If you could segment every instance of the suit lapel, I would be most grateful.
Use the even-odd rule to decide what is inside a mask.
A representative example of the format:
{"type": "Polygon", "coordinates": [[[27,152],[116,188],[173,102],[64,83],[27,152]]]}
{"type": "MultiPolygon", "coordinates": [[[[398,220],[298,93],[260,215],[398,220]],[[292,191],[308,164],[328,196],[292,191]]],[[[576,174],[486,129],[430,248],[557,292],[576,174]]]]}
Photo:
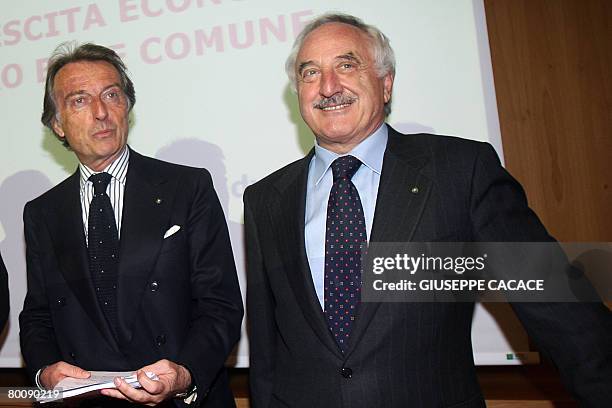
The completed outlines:
{"type": "MultiPolygon", "coordinates": [[[[388,126],[389,138],[384,157],[383,166],[377,197],[375,214],[369,242],[409,242],[413,236],[424,209],[432,187],[431,180],[421,173],[421,169],[429,160],[428,156],[422,155],[422,151],[410,147],[410,135],[402,135],[388,126]]],[[[355,323],[347,356],[354,350],[355,346],[363,335],[380,304],[376,302],[365,302],[360,305],[360,309],[355,323]]]]}
{"type": "Polygon", "coordinates": [[[376,208],[370,240],[372,242],[403,242],[411,240],[420,219],[431,190],[431,180],[423,174],[422,169],[430,160],[429,156],[420,154],[410,146],[410,135],[401,135],[389,127],[389,139],[387,148],[385,152],[381,177],[377,198],[376,208]]]}
{"type": "Polygon", "coordinates": [[[171,204],[173,194],[167,190],[168,186],[165,179],[159,176],[154,166],[147,166],[146,159],[131,150],[125,188],[123,213],[121,230],[118,275],[118,288],[119,338],[120,342],[130,342],[132,335],[131,330],[134,320],[141,312],[139,305],[158,254],[163,241],[163,236],[169,221],[171,204]]]}
{"type": "Polygon", "coordinates": [[[82,212],[80,200],[80,185],[79,180],[80,174],[78,170],[67,179],[59,195],[62,199],[54,209],[55,215],[51,215],[48,219],[51,238],[54,244],[61,272],[66,282],[84,310],[112,347],[118,349],[117,343],[98,303],[89,270],[82,217],[82,212]]]}
{"type": "Polygon", "coordinates": [[[329,330],[316,294],[306,254],[304,233],[305,227],[305,208],[307,179],[309,166],[313,153],[313,149],[301,162],[296,171],[287,174],[276,183],[279,194],[278,209],[272,209],[269,215],[270,219],[276,220],[275,225],[282,248],[280,252],[284,265],[296,265],[296,269],[284,268],[290,285],[306,319],[319,339],[329,350],[342,359],[342,355],[329,330]]]}

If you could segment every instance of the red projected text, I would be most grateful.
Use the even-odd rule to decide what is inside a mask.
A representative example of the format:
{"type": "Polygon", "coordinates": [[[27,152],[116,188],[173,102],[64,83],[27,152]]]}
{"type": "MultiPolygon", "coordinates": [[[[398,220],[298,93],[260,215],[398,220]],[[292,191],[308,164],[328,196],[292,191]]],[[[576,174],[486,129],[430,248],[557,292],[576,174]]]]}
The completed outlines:
{"type": "Polygon", "coordinates": [[[171,34],[166,37],[149,37],[142,42],[140,48],[141,59],[148,64],[157,64],[167,59],[172,60],[178,60],[193,56],[203,56],[206,50],[217,52],[223,52],[227,49],[244,49],[259,45],[267,45],[270,41],[285,42],[290,38],[295,37],[302,29],[308,16],[312,16],[312,10],[294,12],[288,16],[280,15],[273,20],[269,18],[262,18],[258,20],[249,20],[239,24],[234,23],[226,26],[219,25],[206,29],[197,29],[191,32],[179,32],[171,34]]]}
{"type": "Polygon", "coordinates": [[[59,36],[78,31],[86,31],[94,27],[103,27],[107,24],[97,4],[93,3],[83,7],[74,7],[39,15],[33,15],[23,19],[15,19],[2,24],[0,34],[0,46],[11,46],[16,45],[23,41],[36,41],[41,39],[59,36]]]}
{"type": "Polygon", "coordinates": [[[201,8],[208,4],[216,5],[221,4],[221,0],[119,0],[119,7],[120,21],[123,22],[138,20],[140,16],[151,17],[159,17],[166,13],[180,13],[195,8],[201,8]]]}

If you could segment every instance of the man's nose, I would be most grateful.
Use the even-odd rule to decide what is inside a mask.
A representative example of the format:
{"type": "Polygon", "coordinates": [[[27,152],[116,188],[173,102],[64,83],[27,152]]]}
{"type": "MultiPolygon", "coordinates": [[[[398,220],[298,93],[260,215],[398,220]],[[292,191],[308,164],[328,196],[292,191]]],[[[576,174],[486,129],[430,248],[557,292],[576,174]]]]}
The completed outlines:
{"type": "Polygon", "coordinates": [[[93,113],[96,119],[100,120],[104,120],[107,118],[108,114],[108,109],[105,103],[99,99],[96,98],[92,103],[92,107],[93,113]]]}
{"type": "Polygon", "coordinates": [[[329,69],[321,71],[320,90],[320,94],[325,97],[330,97],[342,91],[342,87],[340,81],[340,79],[337,74],[333,69],[329,69]]]}

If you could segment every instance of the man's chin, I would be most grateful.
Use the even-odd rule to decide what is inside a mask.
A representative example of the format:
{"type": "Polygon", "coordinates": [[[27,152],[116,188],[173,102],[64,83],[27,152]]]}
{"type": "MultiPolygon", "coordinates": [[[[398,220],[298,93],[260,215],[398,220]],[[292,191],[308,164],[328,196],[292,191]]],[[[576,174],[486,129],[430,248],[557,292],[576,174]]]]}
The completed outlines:
{"type": "Polygon", "coordinates": [[[354,138],[355,130],[354,126],[337,126],[338,124],[336,122],[336,126],[329,127],[322,129],[321,136],[322,134],[322,139],[328,140],[331,142],[341,142],[350,140],[354,138]]]}

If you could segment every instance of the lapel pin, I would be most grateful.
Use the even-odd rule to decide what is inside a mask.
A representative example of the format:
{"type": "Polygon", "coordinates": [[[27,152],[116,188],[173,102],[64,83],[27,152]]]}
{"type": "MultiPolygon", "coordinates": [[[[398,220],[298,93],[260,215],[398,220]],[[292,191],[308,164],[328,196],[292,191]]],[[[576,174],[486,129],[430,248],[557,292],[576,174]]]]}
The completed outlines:
{"type": "Polygon", "coordinates": [[[419,192],[419,188],[417,186],[413,186],[415,187],[412,187],[411,192],[414,194],[418,194],[419,192]]]}
{"type": "Polygon", "coordinates": [[[156,198],[155,201],[155,203],[159,205],[160,204],[162,203],[162,199],[160,198],[156,198]]]}

